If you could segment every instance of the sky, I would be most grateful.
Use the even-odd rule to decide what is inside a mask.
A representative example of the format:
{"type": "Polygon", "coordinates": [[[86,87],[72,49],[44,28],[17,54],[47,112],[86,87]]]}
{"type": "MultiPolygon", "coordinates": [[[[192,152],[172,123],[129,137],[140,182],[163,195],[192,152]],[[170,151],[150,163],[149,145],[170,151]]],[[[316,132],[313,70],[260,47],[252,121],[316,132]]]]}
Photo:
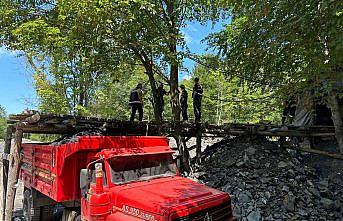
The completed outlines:
{"type": "MultiPolygon", "coordinates": [[[[0,105],[5,108],[6,112],[9,114],[21,113],[25,109],[37,109],[37,100],[35,91],[32,82],[32,70],[29,69],[24,58],[20,57],[18,53],[9,51],[4,47],[0,47],[0,105]]],[[[201,42],[201,40],[208,36],[210,33],[219,31],[223,26],[222,21],[214,25],[209,22],[207,25],[203,26],[198,23],[189,23],[186,28],[182,32],[185,37],[186,42],[191,52],[191,53],[202,54],[206,53],[207,44],[201,42]]],[[[191,71],[195,64],[192,60],[186,59],[184,63],[185,67],[191,71]]],[[[186,78],[189,76],[185,73],[181,73],[180,78],[186,78]]]]}

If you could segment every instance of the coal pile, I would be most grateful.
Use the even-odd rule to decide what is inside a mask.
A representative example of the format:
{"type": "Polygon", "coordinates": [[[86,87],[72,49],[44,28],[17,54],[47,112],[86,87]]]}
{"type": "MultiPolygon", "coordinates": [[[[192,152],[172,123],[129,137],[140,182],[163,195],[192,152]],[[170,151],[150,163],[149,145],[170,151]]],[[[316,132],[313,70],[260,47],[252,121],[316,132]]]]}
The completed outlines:
{"type": "Polygon", "coordinates": [[[276,142],[272,142],[265,140],[257,142],[250,142],[237,137],[236,139],[226,140],[214,145],[203,153],[203,163],[195,171],[192,177],[209,186],[226,191],[231,197],[235,216],[240,220],[256,221],[263,220],[332,220],[343,221],[343,167],[330,174],[322,174],[315,168],[308,166],[308,161],[309,155],[305,155],[280,149],[276,142]]]}
{"type": "Polygon", "coordinates": [[[87,130],[89,131],[84,131],[76,133],[77,134],[68,135],[64,136],[57,140],[56,140],[50,144],[56,146],[69,143],[77,142],[78,138],[78,137],[83,136],[102,136],[105,134],[100,130],[87,130]]]}

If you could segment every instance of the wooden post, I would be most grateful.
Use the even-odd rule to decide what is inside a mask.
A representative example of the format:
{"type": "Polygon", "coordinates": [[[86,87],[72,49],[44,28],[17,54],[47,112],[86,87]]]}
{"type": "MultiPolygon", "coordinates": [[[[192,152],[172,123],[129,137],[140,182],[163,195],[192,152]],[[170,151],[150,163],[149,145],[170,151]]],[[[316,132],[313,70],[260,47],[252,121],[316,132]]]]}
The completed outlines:
{"type": "Polygon", "coordinates": [[[5,215],[6,199],[7,186],[8,176],[8,170],[9,164],[8,159],[4,159],[10,154],[11,144],[11,142],[13,130],[13,126],[8,126],[7,129],[5,141],[5,144],[3,152],[5,154],[1,155],[4,157],[1,159],[0,178],[0,198],[1,196],[0,203],[0,220],[4,220],[5,215]]]}
{"type": "Polygon", "coordinates": [[[197,124],[196,142],[196,161],[199,166],[201,162],[201,156],[202,150],[201,152],[202,144],[201,145],[202,137],[202,133],[201,124],[197,124]]]}
{"type": "Polygon", "coordinates": [[[20,155],[23,132],[23,131],[19,129],[15,130],[14,142],[11,148],[11,154],[9,162],[8,178],[7,187],[6,201],[5,214],[5,221],[11,221],[12,219],[12,215],[14,206],[14,202],[16,193],[16,185],[18,181],[19,172],[20,166],[20,155]]]}

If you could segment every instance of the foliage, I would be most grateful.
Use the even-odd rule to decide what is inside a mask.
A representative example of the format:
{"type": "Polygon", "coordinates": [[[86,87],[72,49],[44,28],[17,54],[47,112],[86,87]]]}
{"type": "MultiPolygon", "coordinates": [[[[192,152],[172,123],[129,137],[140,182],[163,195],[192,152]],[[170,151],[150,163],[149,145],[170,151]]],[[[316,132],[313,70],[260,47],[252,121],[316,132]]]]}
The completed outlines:
{"type": "MultiPolygon", "coordinates": [[[[224,73],[218,71],[210,70],[201,65],[197,65],[193,72],[193,75],[199,77],[204,90],[203,103],[202,101],[203,111],[203,121],[214,124],[231,123],[251,123],[272,122],[276,123],[279,122],[281,113],[278,100],[270,97],[274,93],[261,88],[250,89],[247,84],[240,79],[236,77],[229,79],[225,77],[224,73]]],[[[183,82],[187,88],[190,96],[193,87],[193,77],[189,80],[184,80],[183,82]]],[[[193,111],[192,98],[190,97],[189,100],[189,112],[192,117],[193,115],[193,111]]]]}
{"type": "Polygon", "coordinates": [[[69,105],[68,106],[67,100],[64,93],[60,93],[63,86],[57,82],[52,82],[52,80],[49,80],[45,74],[41,74],[37,73],[33,75],[35,89],[39,98],[39,109],[44,112],[51,113],[60,114],[64,114],[68,113],[68,109],[69,105]]]}
{"type": "Polygon", "coordinates": [[[218,49],[225,60],[225,67],[229,75],[237,76],[248,81],[251,87],[268,85],[287,97],[291,93],[297,93],[307,87],[315,87],[320,86],[324,93],[328,92],[337,81],[342,81],[343,77],[342,67],[343,62],[341,54],[343,47],[343,5],[341,1],[313,0],[307,0],[296,2],[279,0],[275,1],[239,1],[233,0],[228,2],[233,14],[232,23],[219,33],[213,35],[208,39],[212,46],[218,49]]]}
{"type": "Polygon", "coordinates": [[[136,69],[130,69],[131,74],[127,77],[118,80],[114,79],[109,76],[102,81],[101,87],[96,90],[95,95],[98,101],[91,105],[90,110],[92,115],[101,117],[118,119],[121,120],[126,120],[130,117],[131,109],[128,104],[131,91],[136,87],[138,83],[142,83],[145,90],[144,97],[144,120],[149,120],[153,119],[153,110],[152,103],[151,90],[147,87],[148,79],[141,67],[136,69]]]}
{"type": "Polygon", "coordinates": [[[208,38],[209,42],[219,51],[225,63],[224,67],[230,76],[236,76],[247,81],[251,89],[266,86],[271,88],[286,100],[290,99],[290,96],[306,96],[304,90],[311,91],[314,96],[319,98],[330,107],[335,128],[336,138],[339,144],[341,153],[343,153],[343,131],[342,116],[339,110],[339,98],[343,96],[343,58],[342,54],[343,48],[343,2],[332,0],[319,0],[287,1],[282,0],[270,1],[259,0],[255,1],[247,0],[242,1],[232,0],[227,3],[232,8],[233,18],[232,23],[219,33],[215,34],[208,38]]]}
{"type": "Polygon", "coordinates": [[[7,125],[7,115],[5,110],[0,104],[0,139],[4,139],[5,137],[7,125]]]}
{"type": "Polygon", "coordinates": [[[60,1],[20,1],[4,0],[0,5],[0,14],[2,18],[0,25],[3,42],[12,49],[24,51],[32,67],[39,63],[40,72],[48,73],[53,79],[63,83],[65,98],[68,105],[68,112],[79,114],[84,114],[89,105],[94,101],[95,89],[99,87],[98,83],[102,78],[118,74],[118,67],[123,63],[133,65],[139,63],[145,68],[148,75],[153,95],[158,100],[156,90],[156,75],[171,85],[172,100],[177,100],[178,70],[181,66],[183,58],[183,53],[179,53],[178,48],[187,51],[184,38],[180,31],[188,22],[195,21],[205,22],[209,19],[216,20],[221,12],[222,1],[190,0],[192,1],[164,0],[159,2],[148,0],[103,0],[89,1],[85,0],[75,1],[64,0],[60,1]]]}

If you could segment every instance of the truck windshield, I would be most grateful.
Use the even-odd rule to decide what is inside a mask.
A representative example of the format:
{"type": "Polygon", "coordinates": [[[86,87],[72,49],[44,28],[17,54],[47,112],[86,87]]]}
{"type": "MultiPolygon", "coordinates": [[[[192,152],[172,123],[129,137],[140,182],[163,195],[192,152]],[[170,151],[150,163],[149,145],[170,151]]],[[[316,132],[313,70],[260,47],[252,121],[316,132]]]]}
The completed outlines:
{"type": "Polygon", "coordinates": [[[170,176],[174,176],[176,173],[176,167],[171,156],[153,156],[155,155],[146,156],[122,156],[116,157],[109,159],[109,163],[111,167],[111,179],[113,183],[117,184],[121,184],[129,182],[139,181],[153,179],[159,177],[170,176]]]}

